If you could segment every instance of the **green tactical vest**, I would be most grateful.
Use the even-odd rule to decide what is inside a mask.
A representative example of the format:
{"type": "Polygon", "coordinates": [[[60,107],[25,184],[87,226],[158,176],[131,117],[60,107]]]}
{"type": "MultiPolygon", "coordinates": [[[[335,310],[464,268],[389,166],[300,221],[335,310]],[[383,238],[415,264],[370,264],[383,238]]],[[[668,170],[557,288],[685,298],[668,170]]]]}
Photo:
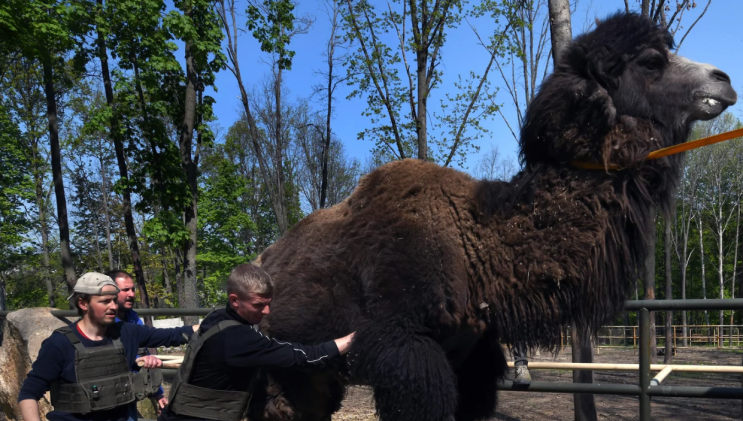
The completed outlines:
{"type": "Polygon", "coordinates": [[[107,410],[134,402],[135,396],[132,381],[132,374],[128,368],[123,346],[118,337],[112,339],[113,344],[97,347],[85,348],[70,326],[60,328],[54,331],[65,335],[75,348],[75,367],[76,383],[66,383],[54,382],[51,386],[51,402],[56,411],[85,414],[95,411],[107,410]]]}
{"type": "Polygon", "coordinates": [[[227,327],[241,325],[238,321],[230,320],[223,320],[218,325],[211,328],[202,336],[197,333],[193,334],[190,340],[182,363],[173,381],[169,398],[169,405],[171,410],[178,415],[184,415],[199,418],[223,421],[240,421],[246,415],[251,396],[251,392],[217,390],[204,388],[192,385],[188,383],[195,359],[204,342],[227,327]]]}

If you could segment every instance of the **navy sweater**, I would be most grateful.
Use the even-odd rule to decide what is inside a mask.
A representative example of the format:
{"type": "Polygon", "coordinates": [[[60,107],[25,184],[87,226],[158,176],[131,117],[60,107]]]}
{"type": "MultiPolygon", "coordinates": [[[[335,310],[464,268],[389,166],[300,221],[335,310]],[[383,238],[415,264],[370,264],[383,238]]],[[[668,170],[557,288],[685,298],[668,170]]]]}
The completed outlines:
{"type": "MultiPolygon", "coordinates": [[[[322,367],[340,354],[334,340],[312,346],[280,341],[265,336],[258,332],[232,309],[228,307],[211,312],[202,322],[200,329],[201,335],[224,320],[237,320],[241,325],[229,327],[218,333],[204,343],[195,359],[188,382],[195,386],[216,390],[247,391],[251,380],[257,369],[261,367],[274,368],[291,368],[322,367]]],[[[174,421],[197,420],[197,418],[175,414],[168,405],[157,420],[174,421]]]]}
{"type": "MultiPolygon", "coordinates": [[[[75,356],[75,351],[74,347],[67,337],[60,333],[55,332],[42,343],[37,360],[33,363],[32,368],[23,384],[18,398],[18,402],[28,399],[38,400],[48,391],[55,380],[64,383],[73,383],[77,381],[74,368],[75,356]]],[[[136,363],[137,350],[141,347],[176,346],[185,344],[193,333],[191,326],[168,329],[157,329],[147,326],[118,322],[117,324],[121,333],[120,338],[125,352],[127,363],[131,370],[140,370],[136,363]]],[[[95,411],[84,415],[57,411],[47,413],[47,419],[51,421],[91,421],[126,420],[128,416],[128,404],[123,406],[103,411],[95,411]]],[[[107,345],[113,343],[110,337],[97,341],[87,339],[77,330],[77,322],[70,326],[86,348],[107,345]]]]}

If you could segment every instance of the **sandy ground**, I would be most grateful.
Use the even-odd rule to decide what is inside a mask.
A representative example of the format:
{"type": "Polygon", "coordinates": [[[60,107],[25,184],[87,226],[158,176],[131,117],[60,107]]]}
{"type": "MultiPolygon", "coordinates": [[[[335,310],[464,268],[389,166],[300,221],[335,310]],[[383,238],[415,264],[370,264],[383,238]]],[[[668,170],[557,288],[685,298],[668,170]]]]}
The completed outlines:
{"type": "MultiPolygon", "coordinates": [[[[574,419],[572,394],[564,394],[516,392],[500,392],[497,414],[490,420],[525,421],[561,420],[570,421],[574,419]]],[[[651,403],[653,420],[693,421],[702,420],[741,420],[742,402],[737,400],[677,398],[654,398],[651,403]]],[[[334,415],[333,421],[369,421],[376,420],[371,390],[366,387],[351,387],[340,411],[334,415]]],[[[637,397],[605,395],[595,395],[599,420],[639,420],[639,403],[637,397]]],[[[674,373],[664,381],[664,385],[741,387],[741,376],[732,374],[674,373]]],[[[673,360],[673,364],[741,365],[742,354],[730,351],[696,350],[680,350],[673,360]]],[[[638,363],[638,356],[630,349],[602,349],[601,354],[595,356],[595,362],[618,363],[638,363]]],[[[636,384],[638,374],[634,372],[596,372],[595,381],[601,383],[636,384]]],[[[547,370],[531,370],[533,381],[571,382],[572,378],[570,372],[547,370]]],[[[569,348],[555,359],[550,355],[532,357],[530,361],[551,361],[570,362],[569,348]]],[[[658,357],[658,363],[662,363],[662,357],[658,357]]]]}

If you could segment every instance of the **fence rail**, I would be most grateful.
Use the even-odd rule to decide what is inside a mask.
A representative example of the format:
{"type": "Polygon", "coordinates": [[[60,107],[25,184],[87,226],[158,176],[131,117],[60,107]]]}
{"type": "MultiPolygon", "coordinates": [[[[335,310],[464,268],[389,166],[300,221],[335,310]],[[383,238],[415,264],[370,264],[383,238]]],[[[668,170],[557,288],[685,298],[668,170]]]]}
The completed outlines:
{"type": "MultiPolygon", "coordinates": [[[[650,421],[650,396],[687,397],[729,399],[743,399],[743,388],[674,386],[651,386],[650,381],[650,311],[713,310],[736,310],[743,309],[743,299],[690,299],[688,300],[638,300],[625,302],[625,311],[637,311],[639,316],[639,334],[636,338],[639,342],[639,385],[534,382],[527,386],[515,385],[510,381],[503,382],[498,388],[502,390],[529,392],[610,394],[639,396],[640,421],[650,421]]],[[[143,316],[204,316],[214,309],[170,309],[142,309],[137,312],[143,316]]],[[[78,314],[74,311],[53,310],[52,314],[57,317],[74,317],[78,314]]],[[[175,374],[173,369],[165,369],[164,374],[168,376],[175,374]]],[[[0,310],[0,318],[4,318],[9,312],[0,310]]]]}

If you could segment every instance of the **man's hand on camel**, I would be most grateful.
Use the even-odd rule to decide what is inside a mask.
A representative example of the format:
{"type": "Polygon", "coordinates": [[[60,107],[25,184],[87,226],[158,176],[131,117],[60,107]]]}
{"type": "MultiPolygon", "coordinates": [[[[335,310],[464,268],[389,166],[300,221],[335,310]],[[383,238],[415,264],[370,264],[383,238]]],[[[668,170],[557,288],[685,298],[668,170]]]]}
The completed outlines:
{"type": "Polygon", "coordinates": [[[351,343],[356,332],[352,332],[352,333],[342,338],[337,339],[334,341],[341,355],[347,353],[350,348],[351,343]]]}
{"type": "Polygon", "coordinates": [[[162,367],[162,360],[161,360],[155,356],[148,355],[137,358],[136,362],[140,367],[145,368],[158,368],[162,367]]]}

